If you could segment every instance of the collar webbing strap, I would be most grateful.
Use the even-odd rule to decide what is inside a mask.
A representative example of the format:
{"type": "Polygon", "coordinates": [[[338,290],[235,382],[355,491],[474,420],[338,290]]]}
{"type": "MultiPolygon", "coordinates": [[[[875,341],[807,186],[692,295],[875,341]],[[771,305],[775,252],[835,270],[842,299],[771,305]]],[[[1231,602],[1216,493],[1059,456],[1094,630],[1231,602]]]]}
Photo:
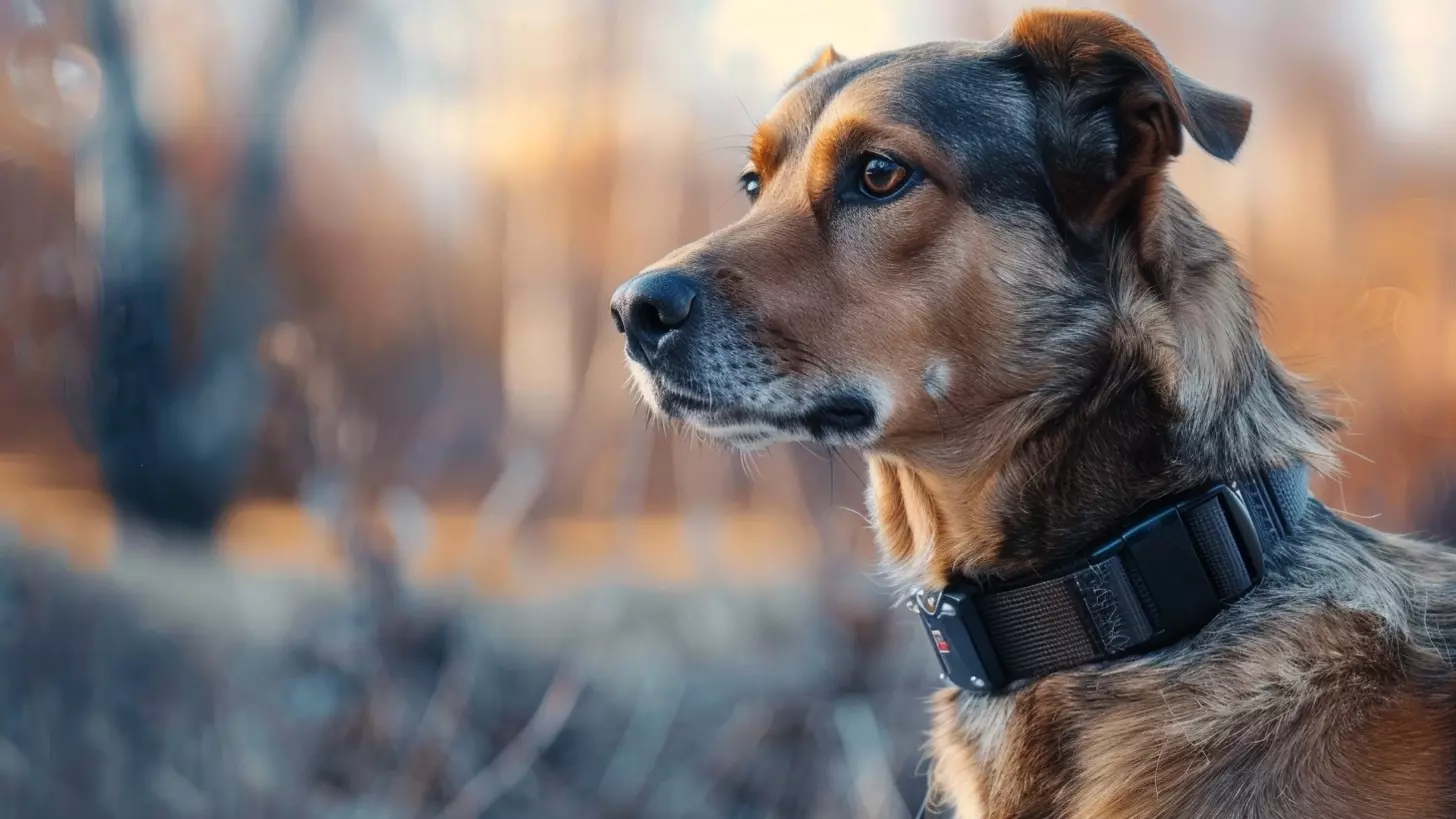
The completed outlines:
{"type": "Polygon", "coordinates": [[[1160,647],[1197,632],[1222,610],[1257,585],[1262,576],[1264,551],[1299,527],[1309,502],[1306,468],[1301,465],[1206,488],[1143,517],[1103,545],[1070,562],[1028,579],[988,587],[957,583],[935,594],[919,593],[911,604],[922,617],[948,679],[963,689],[991,693],[1010,683],[1160,647]]]}

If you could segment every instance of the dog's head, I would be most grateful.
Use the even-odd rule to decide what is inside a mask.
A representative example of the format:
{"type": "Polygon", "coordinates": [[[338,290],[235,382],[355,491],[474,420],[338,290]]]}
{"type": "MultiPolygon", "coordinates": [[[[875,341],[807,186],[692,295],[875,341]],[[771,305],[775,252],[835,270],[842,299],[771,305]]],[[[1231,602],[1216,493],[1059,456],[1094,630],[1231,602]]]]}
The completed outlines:
{"type": "MultiPolygon", "coordinates": [[[[654,409],[730,445],[751,449],[780,441],[816,441],[870,452],[881,531],[894,553],[908,553],[948,526],[946,514],[915,498],[957,494],[939,505],[964,508],[969,486],[1003,478],[1013,457],[1029,462],[1024,445],[1125,370],[1137,370],[1135,389],[1167,415],[1219,416],[1210,395],[1251,394],[1266,365],[1244,285],[1226,245],[1165,181],[1165,167],[1184,147],[1183,133],[1219,159],[1232,159],[1249,127],[1250,105],[1210,89],[1172,67],[1143,34],[1115,17],[1097,12],[1047,11],[1024,14],[1006,35],[989,43],[937,43],[847,61],[829,49],[800,74],[754,134],[742,185],[753,207],[735,224],[674,252],[618,289],[611,304],[637,386],[654,409]],[[1145,258],[1173,256],[1176,264],[1145,264],[1145,258]],[[904,538],[885,532],[899,517],[904,538]]],[[[1161,441],[1086,442],[1083,448],[1165,451],[1161,441]]],[[[1021,462],[1016,492],[1026,496],[1029,467],[1021,462]]],[[[1001,511],[981,497],[986,528],[1001,511]]],[[[1125,470],[1145,477],[1161,466],[1125,470]]],[[[964,553],[943,560],[965,566],[964,553]]]]}
{"type": "Polygon", "coordinates": [[[1073,262],[1094,258],[1128,214],[1157,193],[1161,169],[1181,150],[1183,128],[1206,150],[1227,160],[1237,150],[1249,122],[1248,104],[1204,87],[1173,69],[1138,31],[1108,15],[1082,12],[1026,14],[1006,37],[986,44],[944,42],[847,61],[829,49],[801,74],[757,130],[741,182],[753,207],[741,221],[673,253],[617,290],[611,315],[626,335],[629,365],[642,394],[656,410],[736,447],[756,447],[785,440],[809,440],[939,461],[964,461],[986,422],[1022,399],[1055,392],[1096,364],[1083,350],[1106,326],[1107,283],[1073,262]]]}

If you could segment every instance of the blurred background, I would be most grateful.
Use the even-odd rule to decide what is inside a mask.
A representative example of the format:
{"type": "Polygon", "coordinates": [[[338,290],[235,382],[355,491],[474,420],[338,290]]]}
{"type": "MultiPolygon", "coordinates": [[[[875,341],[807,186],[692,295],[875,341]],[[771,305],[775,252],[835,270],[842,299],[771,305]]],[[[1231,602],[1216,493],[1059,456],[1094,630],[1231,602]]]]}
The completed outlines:
{"type": "MultiPolygon", "coordinates": [[[[0,527],[0,787],[28,817],[109,816],[913,816],[924,788],[916,774],[934,659],[874,574],[872,538],[862,517],[863,468],[852,455],[786,447],[746,460],[661,433],[634,404],[605,302],[617,284],[676,246],[738,218],[746,207],[735,185],[751,130],[789,77],[827,43],[850,57],[930,39],[995,37],[1022,8],[1009,0],[534,0],[0,0],[0,527]]],[[[1255,102],[1254,130],[1234,166],[1189,151],[1173,176],[1240,251],[1265,305],[1265,339],[1287,363],[1325,388],[1347,422],[1344,478],[1316,487],[1330,506],[1385,530],[1456,537],[1456,94],[1443,59],[1456,47],[1454,0],[1131,1],[1096,5],[1128,16],[1189,74],[1255,102]]]]}

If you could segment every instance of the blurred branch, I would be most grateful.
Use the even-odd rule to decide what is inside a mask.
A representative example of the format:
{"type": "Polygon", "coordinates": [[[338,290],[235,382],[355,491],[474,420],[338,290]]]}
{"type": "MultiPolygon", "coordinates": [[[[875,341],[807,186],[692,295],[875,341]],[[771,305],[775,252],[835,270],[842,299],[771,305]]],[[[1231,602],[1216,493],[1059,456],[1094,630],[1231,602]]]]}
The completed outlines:
{"type": "Polygon", "coordinates": [[[184,212],[174,185],[165,177],[159,140],[143,120],[138,103],[134,67],[115,0],[92,0],[88,7],[91,35],[107,84],[107,107],[97,140],[103,187],[105,217],[100,258],[96,351],[93,363],[91,408],[94,437],[106,487],[122,512],[195,534],[208,534],[231,500],[249,452],[266,397],[266,385],[255,349],[266,311],[269,283],[264,256],[280,189],[283,122],[314,26],[314,0],[293,0],[292,17],[264,69],[248,119],[254,125],[247,136],[223,247],[212,272],[199,355],[187,374],[178,374],[172,311],[185,268],[188,245],[184,212]]]}
{"type": "Polygon", "coordinates": [[[601,786],[605,798],[612,804],[626,804],[643,789],[658,761],[686,692],[680,676],[674,668],[671,673],[657,672],[645,677],[630,721],[606,769],[601,786]]]}
{"type": "Polygon", "coordinates": [[[507,537],[518,528],[547,487],[549,476],[546,454],[541,447],[532,441],[510,452],[501,474],[478,507],[475,520],[472,571],[485,552],[485,546],[507,537]]]}
{"type": "Polygon", "coordinates": [[[416,814],[430,784],[436,777],[445,759],[458,727],[464,722],[463,715],[469,705],[476,678],[475,670],[486,658],[474,656],[475,652],[457,649],[457,653],[441,675],[389,792],[389,804],[402,806],[411,817],[416,814]]]}
{"type": "Polygon", "coordinates": [[[475,775],[461,790],[454,800],[439,815],[438,819],[476,819],[525,775],[541,754],[558,736],[575,708],[582,690],[581,682],[563,667],[552,682],[536,711],[519,735],[508,744],[490,765],[475,775]]]}
{"type": "Polygon", "coordinates": [[[833,719],[841,740],[860,804],[862,816],[892,819],[909,819],[909,815],[896,788],[883,733],[868,701],[860,697],[843,699],[834,706],[833,719]]]}

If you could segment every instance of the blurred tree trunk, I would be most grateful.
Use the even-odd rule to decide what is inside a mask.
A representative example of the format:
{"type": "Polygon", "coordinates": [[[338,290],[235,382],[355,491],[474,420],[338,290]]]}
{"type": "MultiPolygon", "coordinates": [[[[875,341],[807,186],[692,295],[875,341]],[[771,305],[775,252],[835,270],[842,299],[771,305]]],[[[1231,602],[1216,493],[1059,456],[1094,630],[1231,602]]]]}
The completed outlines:
{"type": "Polygon", "coordinates": [[[198,350],[185,367],[179,356],[174,313],[191,244],[186,216],[175,182],[166,178],[160,143],[140,115],[133,62],[115,0],[93,0],[88,7],[91,38],[106,78],[106,111],[91,146],[100,167],[104,201],[90,403],[92,432],[104,484],[124,522],[142,523],[195,539],[209,535],[232,500],[252,450],[267,391],[256,348],[269,298],[268,253],[280,183],[280,147],[283,121],[312,26],[312,0],[292,3],[293,19],[284,21],[276,51],[264,66],[249,120],[254,126],[245,143],[221,247],[205,277],[210,289],[201,317],[198,350]]]}

